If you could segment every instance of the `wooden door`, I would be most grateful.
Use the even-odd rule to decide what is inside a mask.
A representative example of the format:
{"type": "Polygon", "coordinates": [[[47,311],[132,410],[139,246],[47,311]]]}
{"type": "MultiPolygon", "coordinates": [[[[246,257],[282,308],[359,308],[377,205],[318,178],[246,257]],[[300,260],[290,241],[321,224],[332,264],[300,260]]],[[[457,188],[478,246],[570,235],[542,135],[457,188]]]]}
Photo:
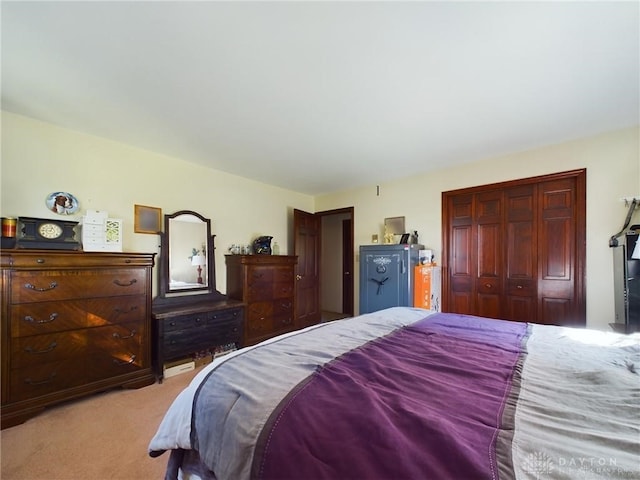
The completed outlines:
{"type": "Polygon", "coordinates": [[[449,311],[466,314],[472,314],[475,310],[475,270],[474,255],[470,254],[475,250],[476,246],[473,224],[473,195],[460,195],[447,197],[448,227],[444,232],[443,244],[448,252],[448,274],[443,280],[444,292],[449,293],[446,297],[449,311]]]}
{"type": "Polygon", "coordinates": [[[295,323],[297,328],[301,328],[318,323],[321,316],[320,308],[319,283],[320,221],[320,217],[294,208],[294,253],[298,258],[296,269],[295,307],[295,323]]]}
{"type": "Polygon", "coordinates": [[[526,321],[537,318],[537,227],[535,216],[537,185],[524,185],[505,189],[505,242],[504,246],[505,258],[505,298],[503,314],[503,318],[510,320],[526,321]]]}
{"type": "Polygon", "coordinates": [[[475,297],[476,303],[476,314],[484,317],[495,318],[502,318],[501,305],[502,301],[503,255],[502,247],[503,243],[502,226],[502,190],[493,190],[476,195],[474,200],[475,206],[474,222],[476,247],[473,257],[477,258],[475,264],[477,269],[475,297]]]}
{"type": "Polygon", "coordinates": [[[585,217],[583,212],[585,200],[581,193],[584,189],[585,178],[570,177],[549,180],[539,184],[538,231],[538,322],[546,324],[559,324],[571,326],[585,326],[585,308],[584,301],[580,301],[581,293],[584,289],[584,261],[579,260],[585,256],[585,217]]]}

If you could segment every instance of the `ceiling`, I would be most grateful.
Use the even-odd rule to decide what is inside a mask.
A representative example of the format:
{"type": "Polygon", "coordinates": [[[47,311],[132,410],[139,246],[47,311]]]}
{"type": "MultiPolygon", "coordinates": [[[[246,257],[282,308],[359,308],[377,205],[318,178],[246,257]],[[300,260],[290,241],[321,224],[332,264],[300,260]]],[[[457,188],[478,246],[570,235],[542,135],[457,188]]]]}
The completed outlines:
{"type": "Polygon", "coordinates": [[[197,2],[2,2],[2,109],[306,194],[317,195],[382,182],[459,164],[556,143],[640,124],[639,2],[197,2]]]}

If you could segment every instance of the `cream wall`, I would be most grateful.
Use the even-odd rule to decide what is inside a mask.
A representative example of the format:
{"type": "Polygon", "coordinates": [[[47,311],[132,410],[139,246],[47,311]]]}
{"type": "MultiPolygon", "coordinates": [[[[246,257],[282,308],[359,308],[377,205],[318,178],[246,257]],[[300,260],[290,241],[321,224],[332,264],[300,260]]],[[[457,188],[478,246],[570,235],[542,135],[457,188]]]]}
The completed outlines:
{"type": "MultiPolygon", "coordinates": [[[[383,222],[385,217],[406,216],[406,230],[418,230],[420,242],[435,251],[437,263],[441,262],[441,192],[461,188],[582,168],[587,168],[587,327],[606,329],[614,317],[612,252],[608,246],[609,237],[620,230],[628,210],[619,199],[625,196],[640,196],[639,128],[632,128],[584,139],[441,170],[401,180],[388,182],[380,181],[380,196],[376,195],[376,185],[317,197],[315,207],[317,211],[354,206],[355,247],[371,243],[371,234],[381,235],[383,222]]],[[[637,211],[632,221],[640,224],[640,215],[637,211]]],[[[356,293],[359,268],[356,264],[356,293]]]]}
{"type": "Polygon", "coordinates": [[[212,220],[212,231],[216,235],[216,277],[219,290],[226,292],[224,255],[231,244],[248,244],[258,235],[272,235],[285,255],[290,250],[288,230],[293,207],[313,212],[313,197],[271,186],[97,137],[86,135],[14,114],[2,112],[2,148],[0,212],[2,216],[26,216],[57,218],[45,205],[45,198],[53,191],[65,191],[77,196],[82,210],[70,219],[79,220],[86,209],[108,211],[110,217],[123,219],[125,251],[159,253],[159,236],[133,233],[134,204],[160,207],[165,214],[184,209],[194,210],[212,220]]]}
{"type": "MultiPolygon", "coordinates": [[[[280,244],[282,254],[291,253],[290,221],[292,208],[313,212],[353,206],[356,250],[358,245],[371,243],[371,234],[381,235],[384,217],[405,216],[407,230],[418,230],[421,243],[434,250],[439,263],[441,250],[441,191],[587,167],[587,326],[606,330],[613,317],[612,255],[608,245],[608,238],[621,228],[628,209],[619,199],[624,196],[640,196],[640,129],[633,128],[502,157],[490,159],[394,181],[380,180],[380,195],[376,196],[376,185],[315,197],[267,185],[107,140],[79,133],[3,111],[0,212],[2,216],[55,217],[45,208],[44,200],[49,193],[58,190],[71,192],[80,200],[82,210],[107,210],[111,217],[124,219],[124,251],[159,252],[158,236],[133,233],[133,205],[138,204],[159,207],[166,213],[191,208],[212,219],[217,248],[216,263],[218,288],[225,293],[226,286],[223,254],[232,243],[248,243],[258,235],[269,234],[280,244]]],[[[358,268],[356,264],[356,308],[358,299],[358,268]]],[[[636,213],[633,222],[640,223],[640,214],[636,213]]]]}

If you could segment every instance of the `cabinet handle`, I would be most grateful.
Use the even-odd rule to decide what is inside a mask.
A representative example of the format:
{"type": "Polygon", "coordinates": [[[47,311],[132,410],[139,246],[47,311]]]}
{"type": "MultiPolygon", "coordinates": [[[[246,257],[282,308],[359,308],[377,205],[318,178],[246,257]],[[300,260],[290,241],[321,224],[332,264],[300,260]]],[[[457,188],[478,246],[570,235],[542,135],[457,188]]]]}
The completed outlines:
{"type": "Polygon", "coordinates": [[[113,359],[113,363],[120,366],[126,365],[134,363],[135,359],[136,359],[136,355],[131,355],[129,360],[128,361],[116,359],[113,359]]]}
{"type": "Polygon", "coordinates": [[[517,285],[516,288],[519,289],[523,289],[523,286],[521,285],[517,285]]]}
{"type": "Polygon", "coordinates": [[[39,259],[36,259],[36,263],[40,264],[44,264],[45,263],[45,259],[41,258],[37,258],[39,259]]]}
{"type": "Polygon", "coordinates": [[[42,350],[35,350],[30,347],[27,347],[23,350],[27,353],[32,354],[42,354],[50,352],[56,348],[57,344],[54,340],[46,349],[42,350]]]}
{"type": "Polygon", "coordinates": [[[40,288],[30,283],[28,283],[24,284],[25,288],[40,292],[44,292],[55,288],[59,285],[55,282],[51,282],[49,286],[49,287],[40,288]]]}
{"type": "Polygon", "coordinates": [[[485,287],[489,289],[492,288],[492,285],[488,283],[487,284],[486,282],[485,287]]]}
{"type": "Polygon", "coordinates": [[[58,313],[52,313],[48,319],[42,320],[36,320],[31,316],[28,315],[24,317],[24,321],[31,323],[43,324],[52,322],[58,317],[58,313]]]}
{"type": "Polygon", "coordinates": [[[130,280],[129,283],[124,283],[117,279],[112,281],[114,282],[113,283],[119,286],[126,287],[132,286],[133,284],[137,283],[137,280],[135,279],[130,280]]]}
{"type": "Polygon", "coordinates": [[[24,383],[35,386],[50,383],[52,382],[56,375],[55,371],[49,377],[41,380],[33,380],[29,378],[24,379],[24,383]]]}
{"type": "Polygon", "coordinates": [[[136,330],[131,330],[129,335],[127,336],[121,336],[118,332],[114,332],[112,335],[113,338],[120,339],[129,339],[134,337],[136,333],[136,330]]]}

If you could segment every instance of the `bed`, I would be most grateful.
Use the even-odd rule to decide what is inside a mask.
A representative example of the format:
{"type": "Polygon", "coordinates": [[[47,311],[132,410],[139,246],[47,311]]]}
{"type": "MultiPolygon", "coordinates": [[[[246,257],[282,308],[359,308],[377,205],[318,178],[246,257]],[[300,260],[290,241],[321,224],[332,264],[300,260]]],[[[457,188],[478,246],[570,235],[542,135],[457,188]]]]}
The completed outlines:
{"type": "Polygon", "coordinates": [[[640,478],[640,336],[515,322],[402,307],[394,308],[310,327],[228,354],[204,368],[175,400],[148,446],[152,458],[169,451],[166,478],[230,479],[381,479],[640,478]]]}

